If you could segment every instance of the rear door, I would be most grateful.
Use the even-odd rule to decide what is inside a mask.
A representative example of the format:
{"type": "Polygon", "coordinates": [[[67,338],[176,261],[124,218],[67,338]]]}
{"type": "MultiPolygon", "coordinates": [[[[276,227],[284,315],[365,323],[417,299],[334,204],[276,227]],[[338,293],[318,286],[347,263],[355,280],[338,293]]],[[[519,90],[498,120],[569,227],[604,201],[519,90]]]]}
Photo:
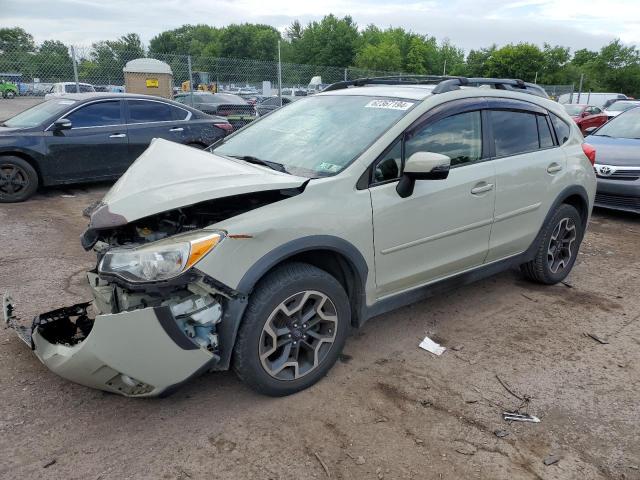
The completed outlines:
{"type": "Polygon", "coordinates": [[[107,178],[117,174],[117,165],[128,156],[128,146],[127,129],[124,119],[124,109],[122,99],[106,99],[84,104],[67,113],[64,117],[69,119],[72,123],[72,129],[53,132],[49,131],[45,137],[49,155],[53,161],[55,168],[51,175],[56,182],[69,182],[94,179],[107,178]]]}
{"type": "MultiPolygon", "coordinates": [[[[538,232],[551,205],[565,185],[563,176],[566,168],[566,158],[553,133],[551,113],[530,103],[510,100],[491,99],[488,125],[493,138],[492,147],[493,162],[496,170],[496,199],[494,223],[492,229],[487,263],[524,252],[531,244],[538,232]]],[[[567,137],[570,128],[565,125],[567,137]]],[[[556,116],[557,121],[565,123],[556,116]]]]}
{"type": "Polygon", "coordinates": [[[118,165],[120,173],[124,172],[135,159],[146,150],[153,138],[161,138],[179,143],[191,143],[195,136],[190,127],[188,121],[192,114],[186,109],[160,100],[140,99],[126,99],[126,118],[129,137],[129,146],[128,155],[125,161],[118,165]]]}

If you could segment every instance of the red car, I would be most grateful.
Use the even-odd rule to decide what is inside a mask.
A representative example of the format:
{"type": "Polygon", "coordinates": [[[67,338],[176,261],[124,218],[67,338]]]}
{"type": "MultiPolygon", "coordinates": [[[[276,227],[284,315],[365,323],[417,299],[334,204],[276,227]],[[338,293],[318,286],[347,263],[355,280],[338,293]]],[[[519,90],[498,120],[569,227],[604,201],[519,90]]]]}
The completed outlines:
{"type": "Polygon", "coordinates": [[[601,108],[595,106],[582,104],[565,104],[564,107],[567,112],[577,124],[584,135],[586,129],[592,127],[599,127],[608,121],[608,117],[601,108]]]}

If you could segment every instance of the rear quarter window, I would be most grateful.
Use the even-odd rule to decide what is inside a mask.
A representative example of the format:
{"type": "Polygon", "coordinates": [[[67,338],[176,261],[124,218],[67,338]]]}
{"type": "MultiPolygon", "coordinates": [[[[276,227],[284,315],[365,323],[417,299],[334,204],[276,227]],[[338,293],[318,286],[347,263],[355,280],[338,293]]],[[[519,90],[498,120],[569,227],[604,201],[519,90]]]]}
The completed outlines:
{"type": "Polygon", "coordinates": [[[561,118],[551,112],[550,117],[558,140],[558,144],[562,145],[569,139],[570,133],[570,128],[561,118]]]}

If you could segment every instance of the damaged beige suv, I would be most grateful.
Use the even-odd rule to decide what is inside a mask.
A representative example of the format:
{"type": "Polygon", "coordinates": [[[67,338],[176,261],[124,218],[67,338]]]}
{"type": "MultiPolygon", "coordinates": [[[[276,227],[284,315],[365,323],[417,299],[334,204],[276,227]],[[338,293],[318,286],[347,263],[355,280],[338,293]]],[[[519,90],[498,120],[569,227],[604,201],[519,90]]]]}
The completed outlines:
{"type": "Polygon", "coordinates": [[[539,87],[515,80],[407,77],[370,79],[334,84],[324,91],[269,114],[204,151],[156,139],[93,210],[81,244],[98,255],[96,268],[87,274],[94,300],[38,315],[30,327],[22,326],[10,297],[3,298],[4,317],[50,370],[80,384],[129,396],[163,396],[201,372],[233,368],[244,382],[267,395],[286,395],[308,387],[327,374],[345,343],[350,327],[360,327],[367,319],[435,293],[518,265],[530,280],[550,285],[564,279],[573,266],[592,210],[596,186],[593,168],[595,153],[560,104],[550,101],[539,87]]]}

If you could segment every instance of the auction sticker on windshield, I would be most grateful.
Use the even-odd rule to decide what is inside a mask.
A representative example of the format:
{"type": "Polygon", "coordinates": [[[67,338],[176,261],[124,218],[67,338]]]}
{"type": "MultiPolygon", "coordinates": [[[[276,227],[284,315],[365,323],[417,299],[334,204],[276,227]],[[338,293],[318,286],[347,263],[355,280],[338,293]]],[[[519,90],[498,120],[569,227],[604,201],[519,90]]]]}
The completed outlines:
{"type": "Polygon", "coordinates": [[[379,100],[373,100],[366,104],[364,108],[377,108],[399,110],[407,110],[415,104],[412,102],[393,100],[379,100]]]}

